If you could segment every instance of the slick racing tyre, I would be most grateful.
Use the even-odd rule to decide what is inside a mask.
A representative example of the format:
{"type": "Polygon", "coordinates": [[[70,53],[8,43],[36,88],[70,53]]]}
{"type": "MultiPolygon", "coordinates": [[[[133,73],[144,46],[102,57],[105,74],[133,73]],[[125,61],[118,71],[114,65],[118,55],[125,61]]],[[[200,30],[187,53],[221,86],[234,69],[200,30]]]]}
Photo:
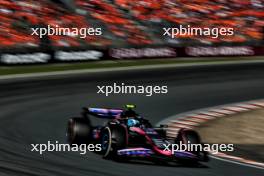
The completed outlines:
{"type": "Polygon", "coordinates": [[[111,127],[105,127],[105,128],[102,132],[101,138],[102,150],[103,158],[108,159],[118,159],[118,155],[117,153],[119,149],[124,149],[126,146],[126,131],[124,127],[120,126],[113,126],[111,127]]]}
{"type": "MultiPolygon", "coordinates": [[[[174,142],[177,144],[180,144],[180,141],[183,144],[189,145],[194,144],[200,144],[202,148],[203,146],[202,142],[201,144],[201,139],[199,135],[196,131],[188,129],[181,129],[178,133],[178,134],[174,142]]],[[[201,147],[201,151],[199,147],[198,150],[194,151],[187,151],[192,153],[196,155],[197,156],[199,161],[208,161],[208,156],[207,152],[204,152],[201,147]]]]}
{"type": "MultiPolygon", "coordinates": [[[[199,134],[193,130],[187,129],[180,129],[176,138],[175,141],[176,144],[180,144],[180,142],[183,144],[201,144],[201,142],[199,134]]],[[[198,154],[196,153],[200,151],[198,151],[188,151],[193,153],[196,154],[198,154]]]]}
{"type": "Polygon", "coordinates": [[[67,134],[66,132],[68,143],[72,145],[72,144],[76,144],[80,145],[81,144],[86,144],[90,142],[91,136],[91,130],[92,130],[91,126],[90,121],[84,118],[72,118],[70,119],[69,119],[67,127],[67,134]]]}

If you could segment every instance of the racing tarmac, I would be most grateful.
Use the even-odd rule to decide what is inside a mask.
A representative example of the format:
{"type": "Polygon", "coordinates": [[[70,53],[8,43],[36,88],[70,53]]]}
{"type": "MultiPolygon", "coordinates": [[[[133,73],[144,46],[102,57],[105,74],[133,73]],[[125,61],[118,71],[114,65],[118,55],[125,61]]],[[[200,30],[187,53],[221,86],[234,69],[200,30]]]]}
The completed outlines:
{"type": "MultiPolygon", "coordinates": [[[[78,116],[82,106],[113,107],[121,107],[126,103],[136,103],[138,112],[154,124],[169,116],[179,113],[196,109],[241,101],[245,101],[253,99],[264,98],[264,64],[251,64],[251,65],[202,67],[183,69],[159,69],[144,71],[136,71],[86,74],[65,77],[61,76],[38,80],[36,79],[28,81],[24,80],[13,82],[0,82],[0,176],[102,176],[144,176],[148,175],[157,176],[222,176],[228,174],[234,176],[264,176],[264,170],[249,167],[213,159],[209,162],[199,167],[187,167],[179,165],[171,165],[165,166],[142,162],[134,162],[120,163],[102,159],[100,155],[90,152],[85,155],[81,155],[76,152],[48,152],[41,155],[35,152],[31,152],[31,144],[40,143],[47,144],[47,140],[65,143],[65,129],[67,121],[70,117],[78,116]],[[107,97],[97,93],[97,85],[109,85],[115,82],[136,85],[167,85],[169,92],[165,95],[155,95],[148,97],[141,95],[111,95],[107,97]]],[[[94,120],[93,123],[99,123],[99,120],[94,120]]]]}

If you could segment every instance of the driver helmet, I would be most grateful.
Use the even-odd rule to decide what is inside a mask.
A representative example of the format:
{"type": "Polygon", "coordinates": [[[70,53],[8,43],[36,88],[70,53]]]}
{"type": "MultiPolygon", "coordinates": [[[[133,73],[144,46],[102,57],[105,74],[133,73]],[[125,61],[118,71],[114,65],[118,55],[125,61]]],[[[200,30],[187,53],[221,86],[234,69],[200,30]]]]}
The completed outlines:
{"type": "Polygon", "coordinates": [[[135,119],[131,118],[130,117],[127,121],[127,126],[130,127],[134,127],[138,125],[139,123],[139,121],[135,119]]]}

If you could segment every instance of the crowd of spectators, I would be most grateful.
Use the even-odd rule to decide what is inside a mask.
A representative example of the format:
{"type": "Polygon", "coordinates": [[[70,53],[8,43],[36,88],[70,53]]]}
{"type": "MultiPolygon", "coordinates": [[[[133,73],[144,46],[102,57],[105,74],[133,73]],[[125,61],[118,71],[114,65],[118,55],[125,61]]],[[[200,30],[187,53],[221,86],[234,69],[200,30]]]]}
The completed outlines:
{"type": "Polygon", "coordinates": [[[234,29],[235,35],[226,37],[222,36],[216,38],[200,36],[178,36],[174,39],[179,41],[187,39],[198,42],[211,44],[214,43],[232,43],[255,42],[261,42],[263,39],[264,17],[264,0],[137,0],[137,4],[135,1],[123,0],[117,0],[115,1],[119,6],[120,8],[128,10],[135,20],[137,20],[143,23],[150,22],[155,22],[156,26],[164,26],[164,24],[171,26],[183,25],[202,28],[205,27],[214,28],[229,27],[234,29]]]}
{"type": "MultiPolygon", "coordinates": [[[[89,28],[90,26],[85,16],[79,15],[69,10],[62,6],[50,1],[44,0],[37,0],[39,1],[31,0],[0,0],[0,48],[7,47],[39,47],[42,43],[41,39],[37,35],[32,35],[32,28],[38,28],[45,27],[49,25],[53,27],[68,28],[89,28]]],[[[77,36],[73,36],[69,34],[70,35],[51,35],[47,37],[52,46],[59,47],[75,47],[87,45],[106,45],[109,43],[105,39],[94,36],[88,36],[85,38],[81,38],[77,36]]]]}
{"type": "Polygon", "coordinates": [[[117,38],[122,39],[129,43],[134,44],[143,45],[147,44],[151,44],[153,43],[151,39],[147,34],[146,36],[146,28],[144,31],[143,26],[142,26],[136,23],[138,22],[128,14],[120,9],[116,3],[102,0],[103,1],[93,0],[88,1],[86,0],[76,0],[76,5],[81,8],[85,10],[94,18],[101,21],[107,25],[107,29],[117,38]]]}
{"type": "Polygon", "coordinates": [[[93,22],[98,21],[104,27],[103,36],[88,36],[85,38],[70,35],[48,36],[48,39],[52,46],[59,47],[68,47],[93,45],[100,46],[105,46],[118,44],[125,44],[140,45],[173,43],[182,45],[186,43],[210,44],[229,43],[250,43],[254,44],[263,42],[264,14],[264,4],[262,0],[163,0],[73,0],[77,8],[76,12],[48,0],[0,0],[0,48],[5,47],[37,47],[41,45],[42,41],[38,36],[32,36],[32,27],[43,26],[49,25],[70,28],[86,28],[93,27],[93,22]],[[192,36],[188,35],[184,36],[176,36],[174,39],[162,37],[162,29],[165,27],[176,27],[179,25],[189,25],[193,27],[207,27],[212,28],[219,27],[232,27],[234,30],[234,36],[220,36],[216,38],[201,36],[192,36]],[[79,10],[86,13],[75,13],[79,10]]]}

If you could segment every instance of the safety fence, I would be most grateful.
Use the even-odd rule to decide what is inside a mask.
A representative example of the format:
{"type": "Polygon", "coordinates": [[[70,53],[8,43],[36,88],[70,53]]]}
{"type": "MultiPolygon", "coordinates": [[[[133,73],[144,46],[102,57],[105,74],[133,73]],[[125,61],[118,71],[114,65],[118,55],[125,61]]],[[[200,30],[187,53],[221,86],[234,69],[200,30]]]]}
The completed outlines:
{"type": "Polygon", "coordinates": [[[3,65],[33,64],[61,63],[62,62],[82,62],[87,61],[110,60],[138,59],[166,58],[189,57],[224,57],[247,56],[264,56],[264,46],[255,47],[251,46],[218,46],[214,47],[198,46],[181,47],[161,46],[154,46],[148,47],[139,47],[110,48],[67,48],[61,48],[53,49],[49,48],[43,49],[38,48],[28,49],[18,49],[0,50],[0,64],[3,65]]]}

